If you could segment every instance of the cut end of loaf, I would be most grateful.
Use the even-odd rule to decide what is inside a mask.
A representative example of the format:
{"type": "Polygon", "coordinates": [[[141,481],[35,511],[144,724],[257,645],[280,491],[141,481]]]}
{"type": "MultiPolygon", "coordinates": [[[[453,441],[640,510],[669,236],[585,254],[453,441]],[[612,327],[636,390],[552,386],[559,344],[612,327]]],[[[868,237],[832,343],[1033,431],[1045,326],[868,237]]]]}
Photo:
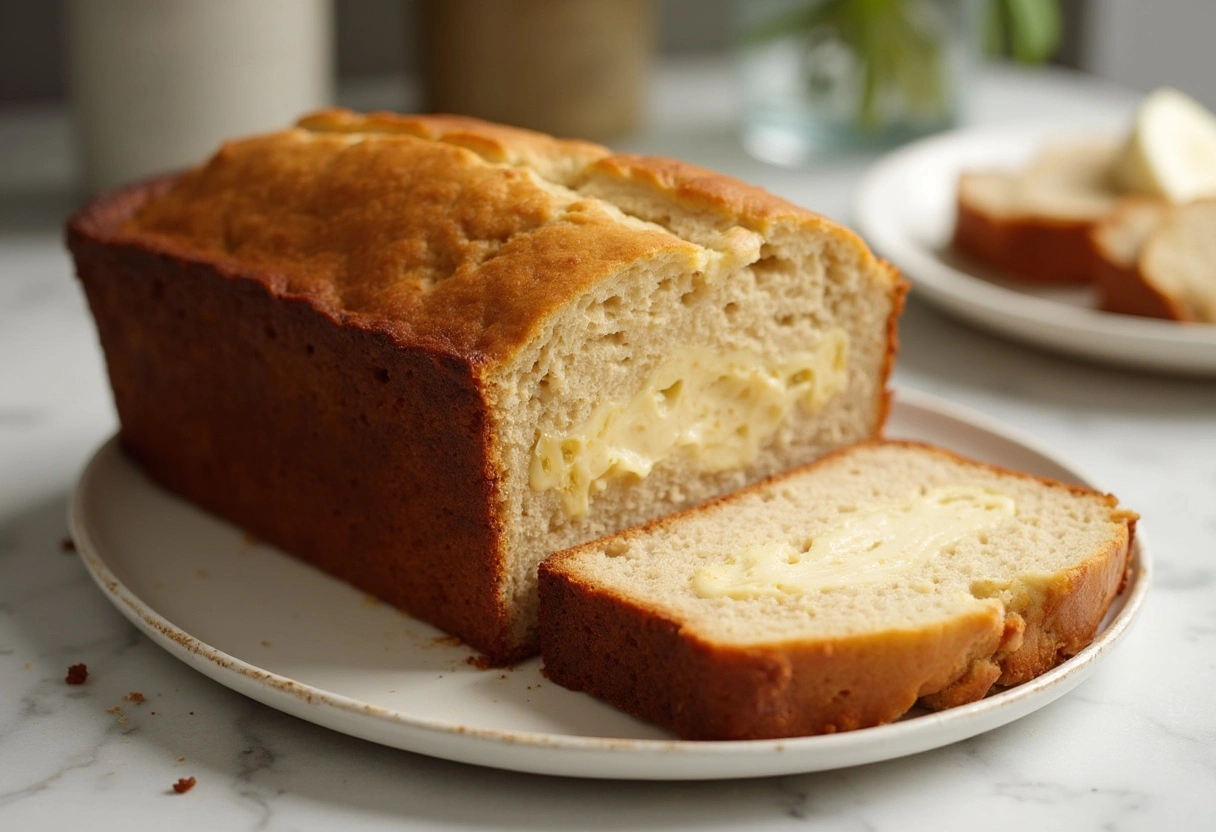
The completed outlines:
{"type": "Polygon", "coordinates": [[[993,684],[1017,684],[1042,673],[1088,644],[1124,578],[1135,518],[1107,496],[982,465],[924,445],[867,442],[724,499],[557,555],[541,566],[541,640],[547,675],[562,684],[586,691],[688,738],[731,739],[806,735],[862,727],[895,720],[919,699],[931,708],[955,705],[984,696],[993,684]],[[876,511],[896,518],[899,541],[925,532],[932,550],[928,557],[909,557],[902,549],[847,551],[835,567],[816,540],[866,542],[876,511]],[[990,516],[975,517],[976,506],[963,506],[948,523],[937,513],[924,522],[915,519],[917,496],[961,487],[982,495],[981,508],[996,507],[990,516]],[[696,589],[697,575],[724,568],[728,574],[748,574],[743,595],[708,595],[696,589]],[[781,559],[757,559],[754,547],[774,543],[785,547],[781,559]],[[801,587],[784,568],[787,554],[792,570],[801,570],[801,587]],[[820,561],[795,564],[799,548],[820,561]],[[953,522],[957,533],[937,533],[953,522]],[[879,559],[896,562],[887,573],[879,559]]]}
{"type": "Polygon", "coordinates": [[[905,287],[896,270],[876,260],[854,235],[706,171],[667,160],[613,156],[596,162],[576,188],[620,212],[619,221],[668,233],[687,247],[679,256],[651,258],[597,284],[553,317],[540,338],[490,379],[505,418],[499,427],[502,479],[514,567],[507,600],[521,640],[536,644],[536,566],[548,554],[729,492],[853,442],[877,435],[885,419],[896,324],[905,287]]]}

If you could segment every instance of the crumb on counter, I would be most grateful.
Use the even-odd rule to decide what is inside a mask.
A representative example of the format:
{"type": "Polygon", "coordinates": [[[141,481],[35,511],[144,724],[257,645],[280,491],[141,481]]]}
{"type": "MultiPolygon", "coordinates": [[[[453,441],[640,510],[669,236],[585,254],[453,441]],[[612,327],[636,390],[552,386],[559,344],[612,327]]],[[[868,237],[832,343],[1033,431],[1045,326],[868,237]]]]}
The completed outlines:
{"type": "Polygon", "coordinates": [[[145,702],[145,697],[141,692],[135,691],[131,691],[123,698],[127,701],[137,703],[145,702]]]}
{"type": "Polygon", "coordinates": [[[196,784],[196,778],[192,777],[185,778],[180,778],[172,785],[173,791],[179,794],[183,794],[191,790],[196,784]]]}
{"type": "Polygon", "coordinates": [[[75,553],[77,550],[75,542],[71,537],[64,537],[60,543],[60,550],[65,553],[75,553]]]}
{"type": "Polygon", "coordinates": [[[70,685],[81,685],[85,683],[88,677],[88,673],[87,664],[80,663],[69,666],[65,679],[65,682],[70,685]]]}

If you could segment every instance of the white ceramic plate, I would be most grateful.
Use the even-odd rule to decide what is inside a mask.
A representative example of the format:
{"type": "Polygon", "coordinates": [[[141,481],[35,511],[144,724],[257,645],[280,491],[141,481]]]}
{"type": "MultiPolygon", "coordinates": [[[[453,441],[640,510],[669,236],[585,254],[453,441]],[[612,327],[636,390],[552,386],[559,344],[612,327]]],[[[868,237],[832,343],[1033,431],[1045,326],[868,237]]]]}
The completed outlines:
{"type": "Polygon", "coordinates": [[[955,192],[958,173],[968,169],[1016,168],[1025,164],[1045,142],[1066,140],[1073,135],[1094,135],[1096,131],[1037,126],[1016,127],[1004,126],[956,131],[916,142],[881,159],[864,178],[853,207],[858,230],[878,252],[896,265],[912,280],[915,294],[956,315],[998,333],[1075,356],[1128,367],[1192,374],[1216,374],[1216,325],[1187,325],[1099,311],[1091,288],[1039,287],[1006,279],[951,251],[949,244],[955,221],[955,192]]]}
{"type": "MultiPolygon", "coordinates": [[[[87,568],[115,606],[159,645],[214,680],[274,708],[343,733],[432,756],[506,769],[571,776],[630,779],[705,779],[751,777],[823,770],[898,757],[938,747],[996,728],[1048,704],[1078,684],[1121,637],[1140,608],[1148,586],[1149,556],[1141,537],[1130,585],[1115,603],[1092,646],[1035,681],[953,710],[909,717],[895,724],[834,735],[776,741],[682,742],[584,695],[563,689],[542,677],[538,658],[507,670],[479,670],[468,662],[473,653],[434,630],[269,547],[250,541],[242,532],[153,485],[111,440],[99,450],[80,478],[69,510],[72,532],[87,568]]],[[[1083,476],[1030,442],[976,415],[923,395],[898,395],[888,432],[891,436],[927,440],[984,460],[1046,476],[1085,483],[1083,476]]]]}

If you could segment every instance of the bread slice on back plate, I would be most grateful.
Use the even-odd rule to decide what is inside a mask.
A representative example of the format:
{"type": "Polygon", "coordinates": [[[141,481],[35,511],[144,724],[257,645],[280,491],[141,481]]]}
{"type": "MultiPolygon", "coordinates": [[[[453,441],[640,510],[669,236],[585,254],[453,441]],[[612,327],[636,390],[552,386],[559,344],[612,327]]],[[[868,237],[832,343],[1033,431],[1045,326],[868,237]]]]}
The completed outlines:
{"type": "Polygon", "coordinates": [[[1140,271],[1139,260],[1147,242],[1161,224],[1170,209],[1164,201],[1129,198],[1092,229],[1091,240],[1095,255],[1094,282],[1099,294],[1099,307],[1109,312],[1188,321],[1188,311],[1181,303],[1146,280],[1140,271]]]}
{"type": "Polygon", "coordinates": [[[957,195],[957,218],[953,240],[954,247],[983,263],[1019,279],[1037,282],[1088,282],[1091,278],[1093,259],[1089,236],[1092,227],[1115,207],[1119,198],[1112,186],[1112,169],[1120,147],[1115,141],[1091,140],[1045,148],[1026,170],[1007,172],[966,172],[960,176],[957,195]]]}
{"type": "Polygon", "coordinates": [[[1138,272],[1147,287],[1167,298],[1181,312],[1175,316],[1182,320],[1216,323],[1216,199],[1207,199],[1178,206],[1169,211],[1145,243],[1139,259],[1138,272]]]}
{"type": "Polygon", "coordinates": [[[893,721],[918,702],[936,709],[978,700],[994,685],[1017,685],[1043,673],[1087,646],[1124,582],[1136,517],[1107,495],[981,464],[924,444],[879,441],[862,443],[714,502],[553,555],[540,568],[541,646],[545,672],[556,683],[592,694],[691,740],[792,737],[854,729],[893,721]]]}

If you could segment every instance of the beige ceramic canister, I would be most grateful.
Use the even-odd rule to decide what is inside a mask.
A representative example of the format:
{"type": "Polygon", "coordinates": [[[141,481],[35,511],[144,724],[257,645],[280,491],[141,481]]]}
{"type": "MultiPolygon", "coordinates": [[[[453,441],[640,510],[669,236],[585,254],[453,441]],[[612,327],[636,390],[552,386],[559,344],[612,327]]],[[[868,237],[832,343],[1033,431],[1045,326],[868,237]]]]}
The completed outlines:
{"type": "Polygon", "coordinates": [[[420,41],[428,104],[432,111],[465,114],[563,136],[602,140],[624,135],[639,124],[644,106],[645,88],[653,41],[653,10],[649,0],[422,0],[420,41]]]}
{"type": "Polygon", "coordinates": [[[225,139],[278,128],[305,112],[330,104],[333,90],[333,0],[72,0],[66,6],[68,66],[83,183],[88,190],[102,189],[197,162],[225,139]]]}

